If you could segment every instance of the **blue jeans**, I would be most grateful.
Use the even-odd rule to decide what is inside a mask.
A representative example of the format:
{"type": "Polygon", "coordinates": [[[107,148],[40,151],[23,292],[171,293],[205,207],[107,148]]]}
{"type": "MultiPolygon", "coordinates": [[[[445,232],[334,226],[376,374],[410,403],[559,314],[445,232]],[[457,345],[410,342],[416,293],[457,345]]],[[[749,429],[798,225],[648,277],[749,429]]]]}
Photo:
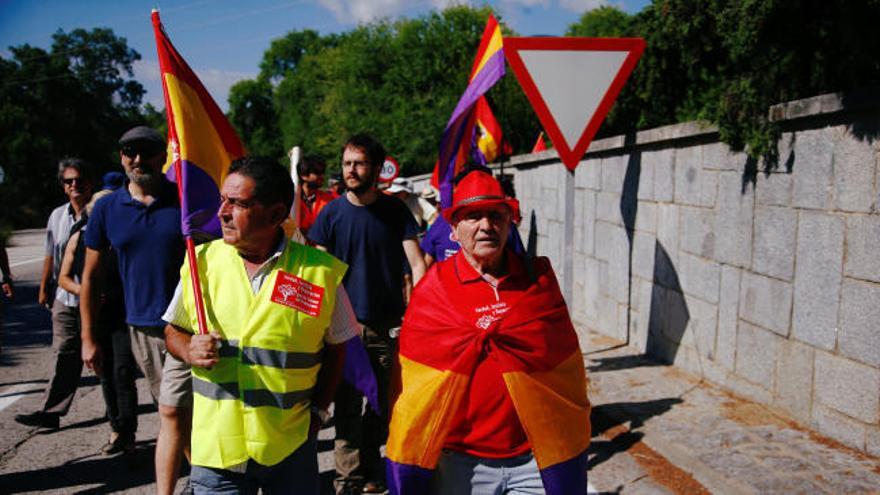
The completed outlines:
{"type": "Polygon", "coordinates": [[[279,463],[273,466],[264,466],[252,460],[248,461],[244,472],[242,472],[192,465],[190,480],[194,493],[198,495],[219,494],[257,494],[260,488],[265,495],[288,494],[300,494],[317,495],[319,490],[317,456],[317,444],[315,439],[310,439],[279,463]]]}
{"type": "Polygon", "coordinates": [[[538,466],[531,453],[511,458],[501,459],[480,458],[457,452],[446,450],[441,455],[434,478],[433,493],[440,495],[490,495],[517,494],[540,495],[545,493],[538,466]]]}

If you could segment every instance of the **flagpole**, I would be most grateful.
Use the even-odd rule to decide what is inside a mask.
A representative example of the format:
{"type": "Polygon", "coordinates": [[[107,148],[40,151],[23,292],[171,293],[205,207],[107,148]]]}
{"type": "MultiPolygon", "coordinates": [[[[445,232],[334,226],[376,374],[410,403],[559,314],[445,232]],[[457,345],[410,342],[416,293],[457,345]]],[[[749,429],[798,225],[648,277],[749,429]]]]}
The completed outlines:
{"type": "Polygon", "coordinates": [[[575,207],[575,168],[565,170],[564,190],[565,188],[564,213],[564,224],[563,247],[564,251],[563,256],[563,284],[562,291],[565,299],[570,308],[574,306],[573,291],[574,270],[573,265],[574,237],[575,207]]]}
{"type": "Polygon", "coordinates": [[[195,303],[197,314],[199,330],[199,334],[206,335],[208,331],[203,298],[200,284],[200,280],[194,242],[191,236],[186,236],[185,238],[187,255],[194,294],[195,303]]]}
{"type": "MultiPolygon", "coordinates": [[[[184,236],[191,281],[193,287],[194,299],[197,316],[199,334],[208,334],[208,330],[199,275],[198,263],[195,251],[195,244],[190,233],[184,234],[184,236]]],[[[173,138],[171,143],[173,164],[175,175],[179,201],[182,206],[184,202],[183,176],[177,132],[171,110],[172,106],[169,97],[166,79],[162,77],[163,92],[166,108],[166,117],[169,128],[169,135],[173,138]]],[[[157,50],[159,47],[159,39],[162,34],[162,28],[158,9],[153,8],[151,12],[151,18],[157,43],[157,50]]],[[[181,217],[185,214],[181,208],[181,217]]],[[[160,69],[162,60],[160,56],[160,69]]]]}
{"type": "Polygon", "coordinates": [[[302,152],[300,146],[293,146],[288,152],[288,156],[290,163],[290,176],[294,184],[295,198],[291,210],[291,215],[295,222],[295,228],[298,229],[300,228],[299,222],[301,209],[301,202],[302,186],[297,169],[297,168],[302,156],[302,152]]]}

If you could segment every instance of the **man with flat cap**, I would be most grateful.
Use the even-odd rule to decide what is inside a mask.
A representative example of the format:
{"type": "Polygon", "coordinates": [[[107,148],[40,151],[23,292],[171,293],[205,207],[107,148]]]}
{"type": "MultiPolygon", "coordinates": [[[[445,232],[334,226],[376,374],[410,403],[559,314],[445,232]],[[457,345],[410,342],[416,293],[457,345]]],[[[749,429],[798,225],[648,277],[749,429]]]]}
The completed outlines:
{"type": "MultiPolygon", "coordinates": [[[[181,216],[177,188],[161,173],[167,157],[165,141],[157,131],[143,125],[127,130],[120,139],[120,160],[126,176],[125,185],[95,203],[86,232],[86,253],[81,286],[83,362],[100,373],[102,361],[97,341],[98,302],[98,267],[109,249],[116,251],[123,288],[127,322],[132,340],[132,351],[149,384],[154,401],[158,404],[160,423],[155,462],[158,494],[170,494],[174,491],[184,446],[188,446],[191,419],[192,393],[189,366],[165,352],[163,315],[177,284],[184,253],[184,244],[180,223],[181,216]]],[[[117,439],[119,449],[126,449],[135,441],[133,435],[117,439]]]]}

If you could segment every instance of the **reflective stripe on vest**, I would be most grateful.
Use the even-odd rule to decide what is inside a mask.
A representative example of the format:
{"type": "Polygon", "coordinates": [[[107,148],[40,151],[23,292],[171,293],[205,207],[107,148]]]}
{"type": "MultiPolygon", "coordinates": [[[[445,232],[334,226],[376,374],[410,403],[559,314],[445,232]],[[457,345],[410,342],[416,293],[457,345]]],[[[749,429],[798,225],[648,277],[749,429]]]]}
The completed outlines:
{"type": "Polygon", "coordinates": [[[302,390],[284,393],[277,393],[266,390],[246,390],[241,393],[237,382],[221,383],[213,383],[196,378],[192,379],[193,392],[209,399],[216,400],[242,400],[244,404],[250,407],[259,407],[264,406],[277,407],[281,409],[290,409],[300,403],[307,401],[311,396],[313,389],[302,390]]]}
{"type": "MultiPolygon", "coordinates": [[[[327,253],[289,242],[258,293],[254,296],[242,262],[235,249],[218,240],[196,247],[197,256],[209,328],[222,336],[219,363],[210,369],[193,368],[194,403],[193,408],[192,462],[197,465],[223,469],[251,459],[265,466],[275,465],[289,455],[306,440],[310,418],[309,407],[320,367],[324,333],[329,325],[337,289],[347,266],[327,253]],[[280,270],[322,290],[321,301],[314,317],[273,300],[273,293],[280,270]]],[[[181,268],[182,302],[192,329],[197,328],[188,263],[181,268]]]]}
{"type": "Polygon", "coordinates": [[[230,357],[238,357],[240,351],[242,354],[241,359],[244,364],[262,365],[271,367],[289,369],[306,368],[310,368],[319,364],[322,356],[318,353],[294,352],[290,352],[254,347],[250,347],[240,348],[237,340],[232,340],[222,343],[218,352],[219,358],[230,357]]]}

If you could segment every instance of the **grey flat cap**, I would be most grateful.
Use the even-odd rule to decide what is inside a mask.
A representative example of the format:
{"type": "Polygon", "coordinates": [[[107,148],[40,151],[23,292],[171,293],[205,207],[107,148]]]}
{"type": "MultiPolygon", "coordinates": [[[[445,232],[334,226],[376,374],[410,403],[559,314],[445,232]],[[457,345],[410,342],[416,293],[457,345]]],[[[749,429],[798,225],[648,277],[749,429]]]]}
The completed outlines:
{"type": "Polygon", "coordinates": [[[165,145],[165,139],[155,130],[146,126],[137,126],[125,132],[119,140],[119,146],[134,142],[143,142],[154,143],[163,146],[165,145]]]}

